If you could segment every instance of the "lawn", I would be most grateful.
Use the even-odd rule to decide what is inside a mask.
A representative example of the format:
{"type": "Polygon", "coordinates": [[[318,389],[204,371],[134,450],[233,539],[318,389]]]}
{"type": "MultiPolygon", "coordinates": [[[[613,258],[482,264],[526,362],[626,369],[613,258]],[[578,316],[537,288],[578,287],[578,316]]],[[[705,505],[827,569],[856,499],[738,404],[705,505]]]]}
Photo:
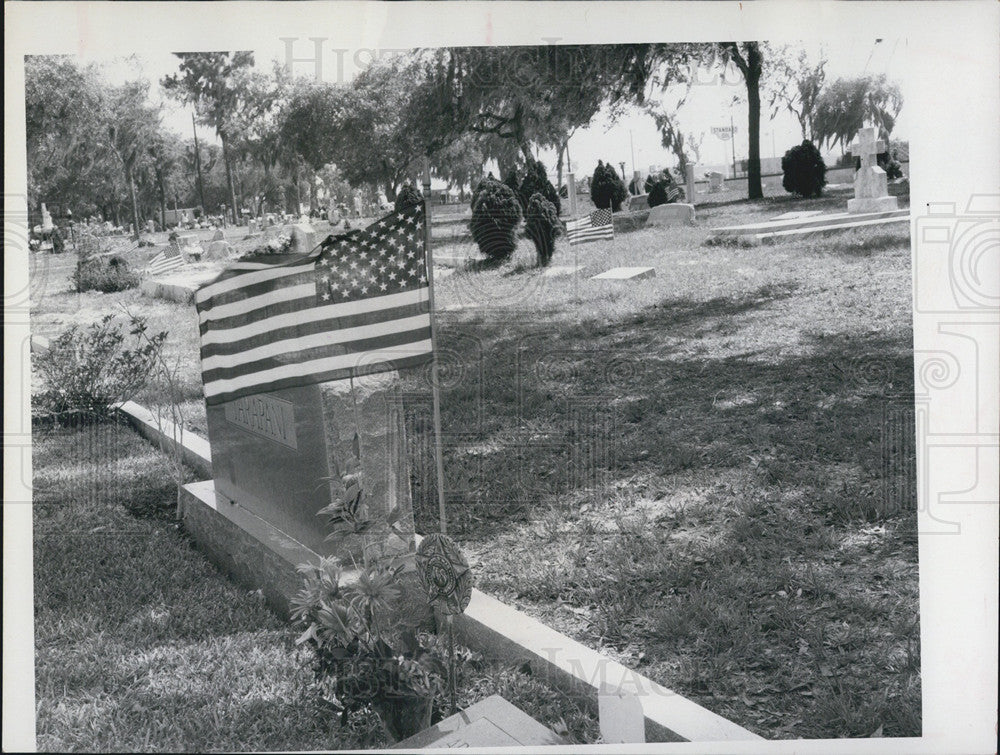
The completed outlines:
{"type": "MultiPolygon", "coordinates": [[[[478,586],[765,737],[919,736],[920,702],[909,230],[860,231],[754,248],[703,245],[710,227],[762,220],[791,210],[842,210],[846,194],[811,200],[772,197],[756,203],[730,201],[699,208],[694,228],[644,229],[572,249],[559,239],[553,265],[580,264],[578,276],[548,277],[535,270],[530,242],[522,241],[512,261],[494,269],[460,266],[436,284],[449,528],[471,558],[478,586]],[[632,282],[591,282],[589,276],[615,265],[655,267],[656,278],[632,282]]],[[[71,319],[95,317],[121,303],[149,316],[152,327],[167,329],[186,417],[194,428],[204,431],[193,308],[142,299],[134,292],[97,296],[60,293],[55,282],[32,315],[39,330],[55,333],[71,319]]],[[[412,484],[419,532],[437,529],[427,385],[422,373],[404,375],[412,399],[408,419],[412,484]]],[[[466,241],[436,245],[440,257],[471,252],[466,241]]],[[[153,387],[140,400],[154,402],[162,388],[153,387]]]]}

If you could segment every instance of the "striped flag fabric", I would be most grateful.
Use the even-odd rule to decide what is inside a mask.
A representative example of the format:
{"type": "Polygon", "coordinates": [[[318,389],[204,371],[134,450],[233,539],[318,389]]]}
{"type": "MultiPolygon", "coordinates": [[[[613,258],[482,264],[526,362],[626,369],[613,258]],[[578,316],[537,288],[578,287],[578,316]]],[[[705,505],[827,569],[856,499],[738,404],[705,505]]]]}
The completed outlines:
{"type": "Polygon", "coordinates": [[[263,255],[242,260],[224,270],[218,278],[196,290],[195,300],[199,321],[203,383],[207,405],[215,405],[253,394],[419,365],[432,360],[429,284],[424,239],[424,211],[422,205],[414,205],[391,214],[362,229],[327,238],[316,250],[289,260],[287,255],[263,255]]]}
{"type": "Polygon", "coordinates": [[[671,203],[683,200],[684,198],[684,191],[675,184],[670,184],[666,191],[666,199],[667,203],[671,203]]]}
{"type": "Polygon", "coordinates": [[[158,275],[173,271],[182,267],[184,263],[183,257],[179,254],[172,255],[168,255],[162,250],[147,262],[146,272],[150,275],[158,275]]]}
{"type": "Polygon", "coordinates": [[[613,239],[614,235],[612,219],[612,211],[608,209],[597,209],[587,216],[574,220],[568,221],[566,225],[568,242],[573,245],[601,239],[613,239]]]}

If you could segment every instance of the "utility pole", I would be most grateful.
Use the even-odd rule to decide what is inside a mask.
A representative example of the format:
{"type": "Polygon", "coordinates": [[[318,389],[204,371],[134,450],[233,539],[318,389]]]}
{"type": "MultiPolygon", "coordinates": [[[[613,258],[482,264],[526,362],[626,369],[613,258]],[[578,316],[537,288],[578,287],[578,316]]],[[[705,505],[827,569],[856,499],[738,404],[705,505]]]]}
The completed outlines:
{"type": "Polygon", "coordinates": [[[732,149],[733,169],[734,171],[733,176],[734,180],[737,176],[737,168],[735,148],[735,130],[734,126],[732,112],[731,108],[731,127],[730,132],[732,144],[732,149]]]}
{"type": "Polygon", "coordinates": [[[633,139],[633,134],[631,128],[629,131],[630,140],[631,160],[633,175],[636,171],[635,162],[635,153],[633,139]]]}
{"type": "Polygon", "coordinates": [[[192,113],[192,124],[195,148],[195,162],[197,173],[200,201],[201,199],[201,214],[204,219],[207,210],[205,200],[200,157],[200,148],[196,130],[195,115],[196,114],[192,113]]]}

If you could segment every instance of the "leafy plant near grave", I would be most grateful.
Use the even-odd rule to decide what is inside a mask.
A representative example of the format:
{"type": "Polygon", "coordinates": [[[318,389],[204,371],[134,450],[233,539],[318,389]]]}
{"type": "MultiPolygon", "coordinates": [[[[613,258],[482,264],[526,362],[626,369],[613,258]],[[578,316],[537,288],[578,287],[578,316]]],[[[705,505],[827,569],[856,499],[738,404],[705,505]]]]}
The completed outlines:
{"type": "Polygon", "coordinates": [[[539,266],[548,266],[553,254],[555,241],[561,230],[557,207],[540,193],[535,193],[531,197],[527,206],[526,219],[526,229],[528,234],[535,246],[539,266]]]}
{"type": "Polygon", "coordinates": [[[88,233],[83,233],[78,243],[78,261],[73,276],[73,283],[78,293],[94,290],[104,293],[111,293],[134,288],[139,285],[140,275],[129,266],[125,259],[119,256],[105,256],[106,250],[98,236],[88,233]]]}
{"type": "Polygon", "coordinates": [[[684,191],[677,186],[667,170],[659,174],[647,177],[644,187],[648,195],[647,200],[650,208],[660,205],[684,200],[684,191]]]}
{"type": "Polygon", "coordinates": [[[492,260],[499,262],[510,257],[517,245],[516,229],[522,217],[521,206],[514,192],[509,186],[487,178],[477,188],[472,210],[472,218],[470,222],[471,233],[481,252],[492,260]]]}
{"type": "Polygon", "coordinates": [[[544,165],[541,161],[529,161],[526,167],[524,175],[517,190],[518,197],[527,218],[530,202],[535,194],[541,194],[543,198],[554,206],[557,218],[561,208],[559,195],[552,183],[548,180],[544,165]]]}
{"type": "Polygon", "coordinates": [[[424,198],[422,194],[411,184],[407,183],[401,189],[397,195],[395,200],[394,207],[395,211],[398,212],[405,208],[422,203],[424,198]]]}
{"type": "Polygon", "coordinates": [[[826,182],[825,176],[826,166],[819,151],[811,141],[805,139],[801,145],[792,148],[786,152],[782,159],[783,180],[782,184],[786,191],[805,197],[820,197],[826,182]]]}
{"type": "MultiPolygon", "coordinates": [[[[392,537],[406,538],[397,526],[402,512],[397,505],[383,517],[372,517],[364,499],[359,447],[355,443],[355,459],[340,476],[345,493],[318,513],[327,517],[332,530],[326,539],[335,542],[358,573],[355,582],[342,581],[342,560],[324,557],[318,566],[307,564],[299,567],[305,583],[292,603],[292,616],[304,630],[297,642],[311,649],[315,688],[323,699],[340,711],[342,724],[350,713],[372,706],[389,735],[398,741],[430,726],[436,703],[442,702],[448,674],[448,650],[434,634],[418,631],[421,616],[430,614],[426,604],[413,604],[414,586],[403,579],[407,556],[390,553],[387,545],[392,537]]],[[[463,648],[459,657],[468,661],[472,654],[463,648]]]]}
{"type": "Polygon", "coordinates": [[[39,392],[33,395],[33,412],[37,418],[57,418],[75,415],[103,418],[109,415],[114,405],[130,399],[146,384],[167,335],[166,331],[148,336],[146,320],[140,317],[132,317],[126,325],[109,314],[85,329],[75,324],[51,342],[49,349],[33,359],[33,365],[41,378],[39,392]]]}
{"type": "Polygon", "coordinates": [[[889,152],[881,153],[877,155],[877,163],[886,173],[887,180],[894,180],[903,177],[902,168],[896,149],[889,152]]]}
{"type": "Polygon", "coordinates": [[[591,180],[590,189],[591,199],[596,207],[602,209],[610,208],[615,212],[620,211],[622,203],[627,196],[626,186],[612,165],[599,161],[591,180]]]}

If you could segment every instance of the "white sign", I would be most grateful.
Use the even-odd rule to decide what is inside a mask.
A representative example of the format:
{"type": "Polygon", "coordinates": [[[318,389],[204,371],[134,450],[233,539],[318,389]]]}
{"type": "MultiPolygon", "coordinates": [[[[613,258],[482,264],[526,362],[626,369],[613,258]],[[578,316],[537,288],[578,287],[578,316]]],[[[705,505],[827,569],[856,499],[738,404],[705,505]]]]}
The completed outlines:
{"type": "Polygon", "coordinates": [[[725,141],[729,141],[737,130],[735,126],[722,126],[720,127],[712,127],[711,130],[713,135],[725,141]]]}

